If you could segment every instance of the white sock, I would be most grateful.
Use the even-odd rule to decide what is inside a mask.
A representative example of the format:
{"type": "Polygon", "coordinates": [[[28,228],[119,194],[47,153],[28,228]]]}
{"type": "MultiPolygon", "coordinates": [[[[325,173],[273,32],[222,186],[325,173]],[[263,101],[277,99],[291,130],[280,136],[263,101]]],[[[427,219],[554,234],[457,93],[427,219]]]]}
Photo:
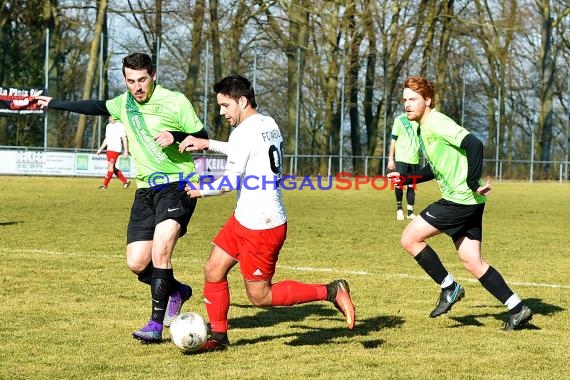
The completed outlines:
{"type": "Polygon", "coordinates": [[[442,289],[447,287],[451,285],[454,281],[453,275],[449,274],[444,278],[443,282],[440,285],[442,289]]]}
{"type": "Polygon", "coordinates": [[[413,205],[407,205],[407,210],[409,211],[413,211],[413,205]]]}
{"type": "Polygon", "coordinates": [[[509,297],[505,303],[504,303],[508,310],[512,310],[514,308],[521,302],[521,300],[517,294],[513,294],[513,295],[509,297]]]}

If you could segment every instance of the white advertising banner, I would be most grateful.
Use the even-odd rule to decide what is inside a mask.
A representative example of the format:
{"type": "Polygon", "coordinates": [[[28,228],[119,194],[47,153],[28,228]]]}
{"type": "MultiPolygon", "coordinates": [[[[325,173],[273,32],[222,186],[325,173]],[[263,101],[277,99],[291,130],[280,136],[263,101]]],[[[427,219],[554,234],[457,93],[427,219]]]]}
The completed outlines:
{"type": "MultiPolygon", "coordinates": [[[[73,176],[86,176],[99,177],[104,176],[107,170],[107,164],[105,152],[98,156],[92,153],[47,151],[37,150],[18,150],[0,149],[0,174],[23,175],[50,175],[73,176]]],[[[226,164],[226,157],[195,157],[194,161],[199,176],[212,176],[216,179],[222,175],[226,164]]],[[[117,167],[129,178],[135,178],[136,170],[131,157],[127,158],[119,156],[117,167]]]]}
{"type": "MultiPolygon", "coordinates": [[[[99,177],[104,175],[107,170],[106,158],[105,154],[98,156],[94,154],[87,153],[65,152],[51,152],[27,150],[0,150],[0,174],[41,175],[86,176],[92,176],[99,177]]],[[[131,161],[131,156],[127,159],[121,156],[117,165],[126,177],[132,178],[137,175],[131,161]]]]}
{"type": "MultiPolygon", "coordinates": [[[[82,153],[76,153],[75,162],[75,175],[84,176],[100,176],[105,174],[107,170],[107,165],[106,156],[104,153],[98,156],[94,154],[82,153]]],[[[136,176],[136,173],[130,157],[127,159],[122,156],[119,156],[117,166],[123,173],[126,177],[131,178],[136,176]]]]}

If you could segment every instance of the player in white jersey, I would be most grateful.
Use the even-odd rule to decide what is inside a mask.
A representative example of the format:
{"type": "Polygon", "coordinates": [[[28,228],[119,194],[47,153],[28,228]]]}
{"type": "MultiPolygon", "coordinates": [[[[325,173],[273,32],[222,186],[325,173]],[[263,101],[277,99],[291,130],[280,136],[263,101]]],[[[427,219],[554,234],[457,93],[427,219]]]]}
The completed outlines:
{"type": "Polygon", "coordinates": [[[253,89],[248,79],[238,75],[231,75],[213,85],[221,115],[235,128],[227,142],[188,137],[180,143],[180,151],[210,150],[228,155],[224,175],[212,183],[198,188],[190,183],[186,187],[187,194],[192,198],[220,195],[234,189],[238,191],[237,206],[213,241],[213,247],[205,267],[204,300],[210,324],[210,337],[201,349],[205,351],[228,348],[228,314],[230,299],[227,276],[230,270],[239,262],[248,297],[252,304],[257,307],[286,306],[315,301],[330,301],[345,316],[349,329],[353,329],[355,318],[354,306],[351,299],[348,284],[345,280],[336,280],[328,284],[308,284],[289,280],[272,283],[280,250],[286,238],[287,224],[286,213],[279,184],[283,166],[283,139],[276,123],[272,118],[258,113],[253,89]]]}
{"type": "Polygon", "coordinates": [[[102,185],[100,185],[99,189],[106,189],[113,176],[116,175],[123,184],[123,188],[126,189],[130,186],[130,180],[127,179],[116,165],[118,160],[119,155],[123,152],[123,157],[128,158],[128,142],[124,126],[121,122],[109,117],[109,122],[106,127],[106,131],[105,138],[96,153],[96,155],[100,155],[102,151],[106,148],[106,154],[108,167],[107,172],[102,185]]]}
{"type": "MultiPolygon", "coordinates": [[[[226,168],[227,178],[235,179],[232,188],[237,189],[238,193],[238,199],[235,214],[236,219],[244,226],[253,230],[262,230],[280,226],[286,222],[286,214],[282,199],[281,189],[278,185],[281,169],[282,150],[283,140],[278,127],[273,118],[256,113],[240,123],[239,127],[230,135],[228,142],[213,142],[208,149],[228,154],[227,147],[236,147],[228,157],[226,168]]],[[[201,194],[202,196],[217,195],[222,192],[215,190],[220,187],[213,184],[211,190],[206,185],[201,194]]],[[[221,178],[217,181],[224,187],[222,182],[226,178],[221,178]]]]}

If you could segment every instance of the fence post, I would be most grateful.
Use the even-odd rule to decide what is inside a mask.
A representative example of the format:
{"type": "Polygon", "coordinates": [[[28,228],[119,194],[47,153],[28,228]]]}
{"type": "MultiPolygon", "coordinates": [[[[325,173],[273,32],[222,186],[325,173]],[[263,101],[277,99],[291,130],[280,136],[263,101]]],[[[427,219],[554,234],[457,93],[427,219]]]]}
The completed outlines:
{"type": "Polygon", "coordinates": [[[503,166],[503,162],[501,159],[499,162],[499,180],[502,180],[502,174],[503,166]]]}

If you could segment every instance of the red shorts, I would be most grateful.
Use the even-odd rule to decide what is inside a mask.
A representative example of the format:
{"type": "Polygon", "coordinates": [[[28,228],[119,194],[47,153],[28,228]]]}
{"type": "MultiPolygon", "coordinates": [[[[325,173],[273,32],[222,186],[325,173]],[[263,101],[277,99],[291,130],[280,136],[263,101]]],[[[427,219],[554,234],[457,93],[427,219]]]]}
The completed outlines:
{"type": "Polygon", "coordinates": [[[235,218],[233,213],[213,240],[214,244],[223,250],[240,263],[240,270],[245,280],[250,281],[270,280],[274,275],[279,253],[286,239],[287,223],[270,229],[262,230],[251,230],[241,225],[235,218]]]}
{"type": "Polygon", "coordinates": [[[120,154],[120,152],[110,151],[106,151],[106,157],[107,161],[114,163],[116,163],[120,154]]]}

